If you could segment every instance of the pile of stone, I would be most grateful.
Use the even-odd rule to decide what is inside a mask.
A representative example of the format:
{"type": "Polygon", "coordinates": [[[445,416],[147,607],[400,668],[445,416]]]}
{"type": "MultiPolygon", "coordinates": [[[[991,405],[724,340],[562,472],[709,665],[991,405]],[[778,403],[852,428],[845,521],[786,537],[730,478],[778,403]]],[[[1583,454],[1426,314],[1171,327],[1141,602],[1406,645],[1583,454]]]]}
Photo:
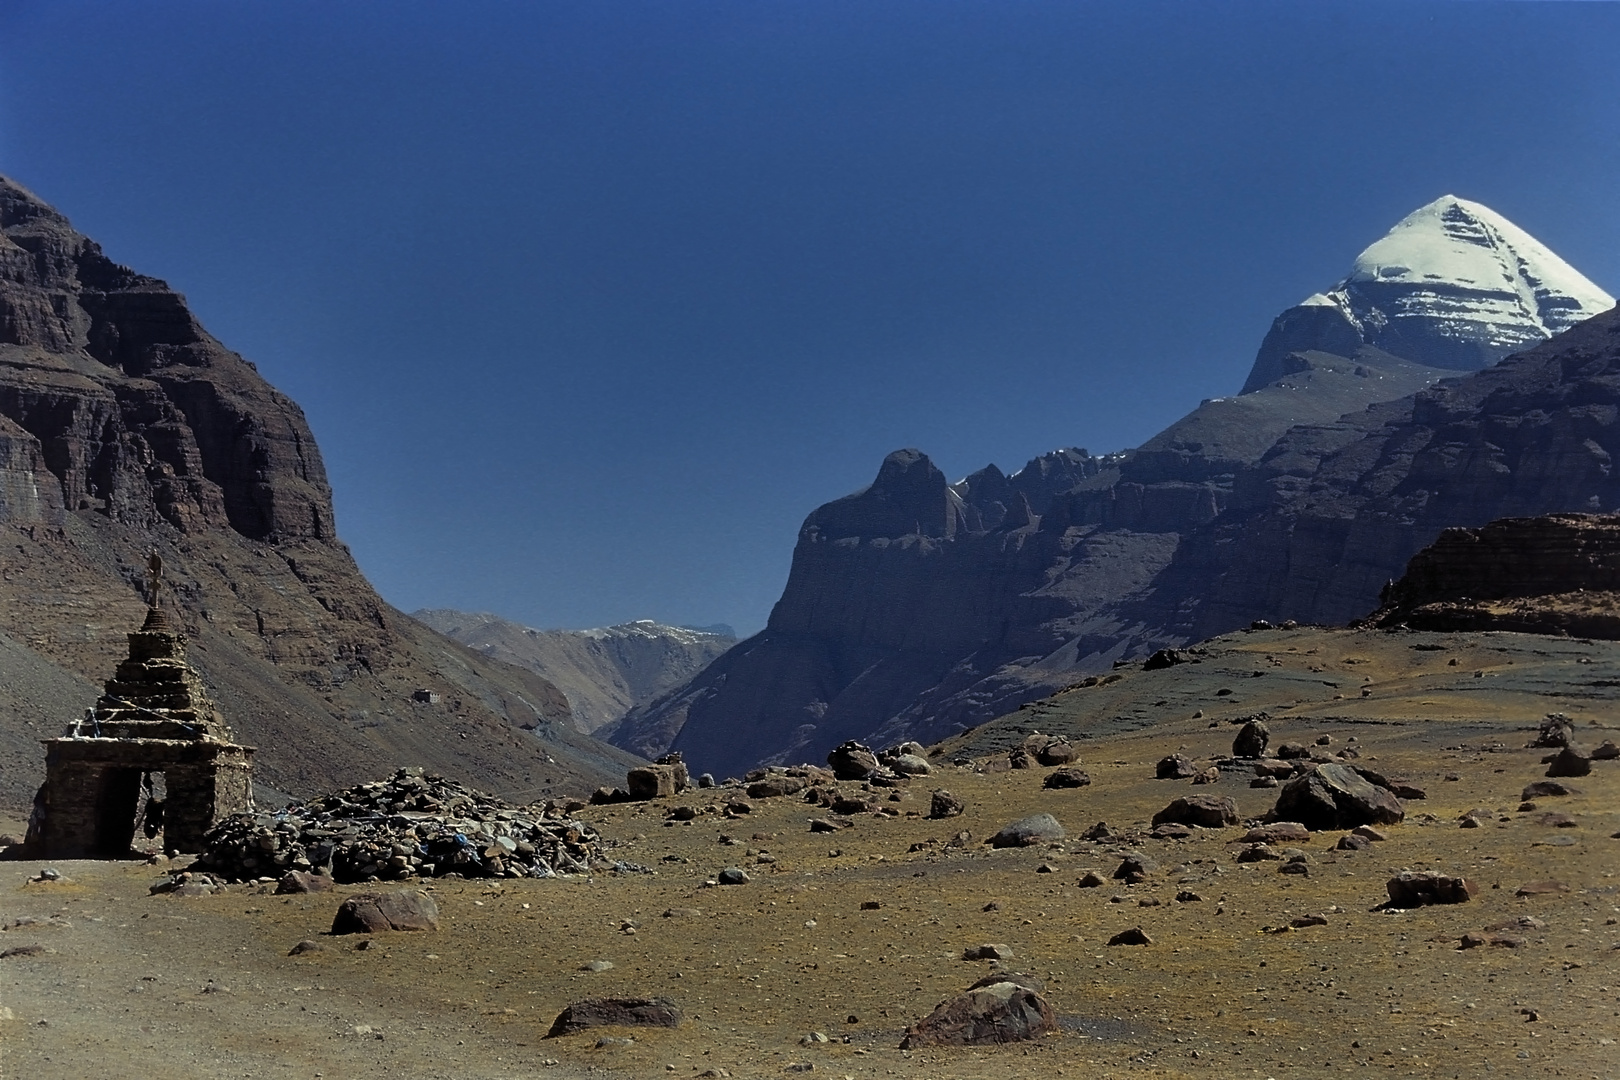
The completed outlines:
{"type": "Polygon", "coordinates": [[[597,869],[635,869],[627,864],[604,863],[600,836],[591,827],[546,806],[516,807],[419,768],[404,768],[385,781],[362,784],[339,793],[291,805],[273,813],[243,813],[225,819],[209,832],[195,868],[233,881],[282,876],[286,871],[321,872],[342,883],[458,875],[465,877],[548,877],[597,869]]]}

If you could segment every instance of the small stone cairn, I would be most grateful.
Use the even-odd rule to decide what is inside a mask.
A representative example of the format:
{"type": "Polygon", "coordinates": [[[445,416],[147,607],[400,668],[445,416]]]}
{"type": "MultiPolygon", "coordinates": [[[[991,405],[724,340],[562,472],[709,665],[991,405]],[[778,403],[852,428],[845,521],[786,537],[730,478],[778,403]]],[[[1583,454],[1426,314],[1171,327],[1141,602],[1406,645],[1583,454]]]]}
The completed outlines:
{"type": "Polygon", "coordinates": [[[294,804],[274,813],[242,813],[226,818],[207,834],[204,848],[194,868],[236,881],[278,877],[289,870],[326,872],[339,884],[456,875],[472,878],[545,877],[604,869],[632,870],[641,868],[603,860],[601,839],[595,830],[549,806],[516,807],[419,768],[403,768],[387,780],[362,784],[333,795],[294,804]]]}

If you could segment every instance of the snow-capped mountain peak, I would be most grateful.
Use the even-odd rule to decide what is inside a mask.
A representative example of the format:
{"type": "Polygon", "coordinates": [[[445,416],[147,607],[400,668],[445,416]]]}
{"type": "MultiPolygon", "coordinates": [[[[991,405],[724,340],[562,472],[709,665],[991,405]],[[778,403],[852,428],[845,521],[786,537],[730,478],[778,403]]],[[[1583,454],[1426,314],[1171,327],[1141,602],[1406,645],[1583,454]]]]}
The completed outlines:
{"type": "Polygon", "coordinates": [[[1615,299],[1524,230],[1483,204],[1447,195],[1413,211],[1356,258],[1348,275],[1326,292],[1315,293],[1277,318],[1263,345],[1243,392],[1257,390],[1284,374],[1288,353],[1315,350],[1349,356],[1365,345],[1429,367],[1468,370],[1483,368],[1614,306],[1615,299]]]}

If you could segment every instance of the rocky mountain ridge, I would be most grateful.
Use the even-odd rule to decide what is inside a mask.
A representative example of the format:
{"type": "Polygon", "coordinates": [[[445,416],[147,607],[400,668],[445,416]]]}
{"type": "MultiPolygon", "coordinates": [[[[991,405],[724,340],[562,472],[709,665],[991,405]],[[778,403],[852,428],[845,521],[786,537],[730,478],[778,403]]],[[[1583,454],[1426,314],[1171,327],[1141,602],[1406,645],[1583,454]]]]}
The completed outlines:
{"type": "Polygon", "coordinates": [[[401,615],[378,597],[335,535],[331,494],[318,448],[299,407],[205,331],[179,295],[164,283],[113,263],[59,213],[12,180],[0,178],[0,576],[0,650],[8,659],[0,700],[0,801],[25,807],[43,773],[40,738],[56,734],[91,703],[145,614],[140,582],[149,552],[159,551],[167,568],[169,616],[191,637],[190,655],[241,741],[258,746],[258,778],[271,789],[289,793],[332,788],[407,762],[504,792],[522,787],[582,789],[621,774],[629,755],[578,735],[557,687],[528,672],[477,655],[401,615]],[[412,701],[416,689],[439,695],[436,705],[412,701]]]}
{"type": "MultiPolygon", "coordinates": [[[[533,671],[561,689],[569,703],[576,729],[612,740],[614,723],[634,706],[649,702],[691,678],[736,642],[735,635],[641,620],[586,630],[544,630],[528,627],[489,613],[466,613],[448,609],[424,609],[412,613],[413,618],[484,655],[533,671]]],[[[625,748],[636,750],[628,741],[625,748]]]]}
{"type": "MultiPolygon", "coordinates": [[[[694,767],[719,773],[820,754],[848,737],[883,745],[912,737],[929,743],[1008,711],[1122,659],[1212,636],[1262,617],[1340,624],[1366,614],[1409,557],[1446,526],[1481,524],[1498,516],[1617,505],[1600,474],[1610,452],[1606,376],[1580,377],[1581,364],[1615,358],[1603,315],[1556,339],[1588,358],[1555,360],[1545,344],[1524,357],[1472,376],[1454,377],[1458,365],[1488,362],[1505,337],[1494,285],[1471,321],[1436,300],[1425,315],[1409,304],[1403,333],[1346,338],[1331,321],[1280,342],[1277,326],[1256,358],[1256,373],[1281,372],[1234,398],[1209,401],[1134,452],[1098,458],[1077,449],[1039,458],[1010,479],[991,467],[953,485],[915,449],[889,455],[871,488],[813,511],[801,531],[788,584],[764,632],[739,644],[685,687],[626,716],[620,730],[665,730],[694,767]],[[1526,375],[1522,394],[1508,392],[1512,371],[1526,375]]],[[[1454,220],[1459,209],[1492,242],[1487,254],[1545,249],[1478,205],[1443,199],[1414,215],[1450,256],[1471,234],[1454,220]]],[[[1560,287],[1535,317],[1571,317],[1608,297],[1548,253],[1514,265],[1560,287]]],[[[1420,282],[1385,277],[1414,295],[1461,297],[1478,282],[1435,282],[1414,258],[1420,282]]]]}

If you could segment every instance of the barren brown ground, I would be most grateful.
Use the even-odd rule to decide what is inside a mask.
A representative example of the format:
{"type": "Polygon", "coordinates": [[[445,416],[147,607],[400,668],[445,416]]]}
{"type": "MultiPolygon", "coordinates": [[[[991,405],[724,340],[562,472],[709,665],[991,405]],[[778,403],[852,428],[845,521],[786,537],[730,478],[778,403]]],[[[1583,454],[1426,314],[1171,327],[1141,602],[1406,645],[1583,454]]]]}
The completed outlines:
{"type": "Polygon", "coordinates": [[[814,1064],[814,1075],[939,1077],[1436,1075],[1612,1077],[1620,1065],[1620,762],[1598,762],[1577,795],[1518,811],[1520,788],[1542,775],[1541,752],[1523,748],[1544,711],[1567,711],[1590,744],[1620,735],[1608,682],[1620,685],[1620,647],[1501,634],[1451,636],[1305,631],[1221,638],[1192,664],[1065,694],[940,747],[934,773],[887,803],[900,817],[864,816],[836,835],[807,831],[816,810],[793,797],[761,800],[740,820],[707,811],[736,792],[694,791],[667,802],[589,808],[583,815],[620,844],[614,854],[657,871],[571,880],[431,883],[444,923],[439,933],[378,936],[369,950],[323,934],[343,893],[280,898],[257,886],[192,900],[146,895],[159,870],[139,863],[59,863],[72,884],[27,883],[41,863],[0,863],[0,925],[57,915],[66,925],[25,925],[0,932],[0,951],[35,943],[55,951],[0,960],[0,1077],[444,1077],[786,1075],[793,1064],[814,1064]],[[1428,788],[1387,841],[1360,852],[1334,852],[1335,833],[1311,838],[1309,877],[1280,876],[1275,863],[1236,864],[1238,829],[1200,830],[1191,840],[1139,842],[1162,867],[1146,884],[1077,887],[1087,869],[1110,875],[1128,845],[1078,839],[1094,821],[1144,831],[1150,815],[1179,794],[1230,794],[1245,816],[1259,817],[1276,797],[1229,774],[1211,788],[1153,779],[1153,762],[1176,749],[1203,758],[1229,750],[1236,717],[1267,709],[1274,740],[1355,739],[1363,760],[1428,788]],[[994,966],[959,959],[966,945],[1006,944],[1011,968],[1044,977],[1064,1031],[1029,1045],[907,1053],[896,1049],[904,1026],[994,966]],[[1043,791],[1044,769],[983,774],[952,764],[1038,729],[1085,734],[1089,788],[1043,791]],[[603,994],[666,995],[688,1015],[681,1029],[543,1037],[568,1001],[603,994]],[[1388,876],[1404,868],[1467,873],[1483,886],[1473,903],[1396,913],[1377,912],[1388,876]],[[1070,836],[1052,847],[992,852],[981,841],[1002,824],[1039,810],[1054,813],[1070,836]],[[1459,936],[1525,914],[1545,922],[1518,946],[1457,950],[1459,936]],[[928,791],[942,786],[968,802],[961,818],[927,821],[928,791]],[[1518,885],[1543,878],[1566,882],[1568,893],[1519,898],[1518,885]],[[1147,947],[1107,947],[1110,935],[1138,925],[1154,939],[1147,947]],[[746,886],[704,885],[728,864],[753,875],[746,886]],[[1484,828],[1459,829],[1458,816],[1478,806],[1495,811],[1484,828]],[[1327,925],[1266,933],[1305,913],[1325,914],[1327,925]],[[664,824],[673,803],[705,810],[692,823],[664,824]],[[305,937],[324,941],[325,951],[289,958],[287,949],[305,937]],[[1573,816],[1573,829],[1542,824],[1549,810],[1573,816]],[[598,958],[615,966],[597,974],[580,969],[598,958]]]}

